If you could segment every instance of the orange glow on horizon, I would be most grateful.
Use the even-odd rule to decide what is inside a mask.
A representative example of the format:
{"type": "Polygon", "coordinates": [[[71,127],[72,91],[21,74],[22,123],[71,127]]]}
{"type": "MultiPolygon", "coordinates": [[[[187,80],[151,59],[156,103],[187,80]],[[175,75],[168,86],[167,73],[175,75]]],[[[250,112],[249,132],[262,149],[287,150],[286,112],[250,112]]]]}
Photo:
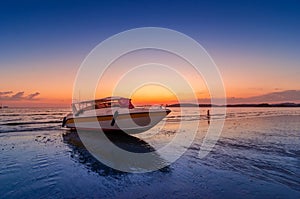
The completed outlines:
{"type": "MultiPolygon", "coordinates": [[[[124,57],[122,57],[112,64],[110,69],[105,72],[104,76],[98,83],[102,86],[97,88],[96,92],[96,96],[89,94],[85,95],[85,90],[81,89],[81,96],[76,92],[77,100],[86,100],[95,98],[101,98],[115,95],[132,98],[134,104],[167,104],[178,103],[180,96],[186,103],[195,96],[199,99],[199,103],[209,103],[210,95],[205,83],[205,78],[198,74],[184,61],[173,55],[162,52],[145,51],[143,52],[136,52],[124,57]],[[172,83],[175,94],[168,90],[158,86],[144,86],[135,90],[135,86],[140,82],[147,78],[157,80],[152,82],[159,82],[163,79],[168,79],[172,83]],[[179,73],[174,72],[155,64],[143,67],[129,72],[126,77],[121,76],[133,66],[137,66],[145,62],[150,62],[161,63],[173,67],[179,71],[179,73]],[[186,87],[182,86],[185,79],[188,80],[195,93],[187,91],[186,87]],[[114,93],[114,88],[120,83],[120,92],[114,93]],[[178,81],[181,74],[185,78],[182,82],[178,81]]],[[[9,65],[2,71],[3,75],[0,81],[0,92],[12,91],[13,92],[10,96],[19,92],[24,92],[25,97],[36,92],[41,93],[33,99],[35,100],[10,100],[0,95],[0,104],[11,106],[70,106],[72,99],[73,86],[76,79],[76,73],[81,59],[76,60],[74,57],[68,57],[68,60],[52,60],[47,62],[43,60],[34,61],[26,63],[22,62],[14,64],[24,66],[17,71],[12,69],[15,65],[9,65]]],[[[245,60],[238,56],[232,60],[228,55],[215,60],[220,63],[220,67],[225,67],[221,72],[226,90],[227,98],[235,98],[236,103],[242,103],[245,101],[239,99],[263,95],[269,93],[287,90],[299,90],[298,84],[299,80],[292,78],[282,80],[282,73],[278,74],[270,73],[269,68],[263,69],[259,71],[251,69],[252,65],[267,65],[264,60],[257,59],[252,64],[251,60],[245,60]],[[243,63],[243,68],[241,65],[236,63],[243,63]],[[246,65],[247,70],[243,69],[246,65]]],[[[267,101],[251,101],[254,103],[263,103],[267,101]]],[[[291,99],[286,101],[298,103],[299,102],[291,99]]],[[[272,102],[271,98],[268,103],[272,102]]]]}
{"type": "Polygon", "coordinates": [[[133,103],[138,104],[164,104],[177,103],[178,101],[178,99],[174,93],[173,93],[169,90],[161,86],[157,85],[147,85],[135,90],[130,97],[133,101],[133,103]]]}

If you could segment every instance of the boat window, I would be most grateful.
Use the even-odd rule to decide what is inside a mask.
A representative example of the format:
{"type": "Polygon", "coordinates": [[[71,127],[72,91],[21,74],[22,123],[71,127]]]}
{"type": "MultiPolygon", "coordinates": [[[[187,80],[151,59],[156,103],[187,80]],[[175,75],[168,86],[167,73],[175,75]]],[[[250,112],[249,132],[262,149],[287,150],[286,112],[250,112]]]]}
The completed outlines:
{"type": "Polygon", "coordinates": [[[78,110],[75,104],[72,104],[72,109],[73,113],[76,113],[78,110]]]}
{"type": "Polygon", "coordinates": [[[93,101],[89,101],[72,104],[72,106],[73,112],[77,112],[80,110],[85,111],[94,109],[98,109],[116,107],[133,109],[134,107],[132,103],[131,104],[131,99],[125,98],[115,98],[113,99],[102,99],[93,101]]]}

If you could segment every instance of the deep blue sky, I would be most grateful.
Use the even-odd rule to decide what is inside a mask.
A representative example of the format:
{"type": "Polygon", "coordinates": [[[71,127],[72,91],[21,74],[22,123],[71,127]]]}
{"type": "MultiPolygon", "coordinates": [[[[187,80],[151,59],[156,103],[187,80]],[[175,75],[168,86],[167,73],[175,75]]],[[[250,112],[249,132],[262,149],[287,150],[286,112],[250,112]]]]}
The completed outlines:
{"type": "MultiPolygon", "coordinates": [[[[269,77],[274,82],[269,82],[264,92],[268,92],[274,89],[284,90],[291,89],[300,89],[298,77],[300,76],[300,1],[278,1],[274,0],[250,1],[239,0],[235,1],[150,1],[141,0],[125,1],[80,1],[76,0],[68,1],[36,1],[28,0],[20,1],[0,1],[0,59],[1,75],[14,75],[13,71],[27,71],[34,70],[31,66],[33,62],[44,63],[50,63],[54,71],[63,68],[70,70],[76,70],[86,55],[100,42],[114,34],[133,28],[151,26],[170,28],[184,33],[198,41],[211,55],[224,75],[225,81],[233,89],[251,89],[251,77],[256,77],[263,87],[265,77],[269,77]],[[236,85],[245,80],[245,88],[232,87],[236,85]],[[235,81],[229,78],[230,75],[234,76],[235,81]],[[62,65],[62,60],[69,64],[62,65]],[[283,79],[277,82],[278,77],[283,79]],[[255,72],[262,70],[260,74],[255,72]]],[[[15,90],[16,86],[11,88],[0,86],[0,90],[15,90]]],[[[0,81],[1,85],[10,84],[7,79],[0,81]]],[[[39,66],[49,68],[49,64],[44,65],[39,66]]],[[[39,88],[30,89],[41,92],[39,88]]],[[[254,84],[254,89],[260,86],[254,84]]]]}
{"type": "Polygon", "coordinates": [[[242,45],[254,50],[268,51],[279,46],[290,53],[299,54],[300,16],[300,1],[294,1],[177,1],[76,1],[27,1],[2,1],[0,5],[0,21],[1,33],[0,44],[1,60],[11,59],[16,53],[20,58],[28,56],[55,56],[60,54],[86,53],[98,43],[111,35],[131,28],[147,26],[157,26],[171,28],[182,32],[192,37],[208,47],[213,48],[219,46],[219,48],[238,48],[242,45]]]}

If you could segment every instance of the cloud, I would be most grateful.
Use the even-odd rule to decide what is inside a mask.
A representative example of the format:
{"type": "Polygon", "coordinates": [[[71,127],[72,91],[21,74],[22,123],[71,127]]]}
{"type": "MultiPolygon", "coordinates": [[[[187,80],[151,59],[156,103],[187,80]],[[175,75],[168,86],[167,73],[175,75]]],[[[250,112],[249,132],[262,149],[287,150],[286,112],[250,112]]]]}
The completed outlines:
{"type": "Polygon", "coordinates": [[[19,92],[15,94],[9,97],[13,100],[19,100],[23,98],[24,92],[19,92]]]}
{"type": "Polygon", "coordinates": [[[38,92],[35,93],[33,93],[27,96],[28,99],[31,100],[37,96],[41,94],[38,92]]]}
{"type": "Polygon", "coordinates": [[[0,97],[3,96],[8,95],[14,93],[11,91],[7,91],[1,92],[0,90],[0,97]]]}
{"type": "Polygon", "coordinates": [[[295,101],[299,101],[300,99],[300,90],[285,90],[287,91],[275,92],[274,92],[262,95],[246,98],[244,98],[245,101],[262,102],[282,102],[295,101]]]}
{"type": "MultiPolygon", "coordinates": [[[[244,98],[237,98],[235,97],[227,98],[227,104],[245,104],[270,103],[280,103],[289,102],[300,103],[300,90],[284,90],[286,91],[274,92],[273,92],[261,95],[244,98]]],[[[211,99],[209,98],[202,98],[204,99],[199,99],[199,103],[211,103],[211,99]]],[[[216,105],[217,104],[221,104],[222,103],[222,99],[214,99],[217,101],[216,105]],[[220,100],[220,103],[217,102],[220,100]]]]}
{"type": "Polygon", "coordinates": [[[285,91],[268,93],[263,95],[261,95],[245,98],[230,98],[228,99],[228,103],[274,103],[279,102],[277,103],[288,102],[299,102],[300,100],[300,90],[287,90],[285,91]]]}
{"type": "Polygon", "coordinates": [[[29,100],[36,100],[36,97],[41,94],[38,92],[33,93],[26,96],[24,91],[21,91],[14,94],[14,92],[10,91],[0,91],[0,100],[7,101],[12,101],[29,100]]]}

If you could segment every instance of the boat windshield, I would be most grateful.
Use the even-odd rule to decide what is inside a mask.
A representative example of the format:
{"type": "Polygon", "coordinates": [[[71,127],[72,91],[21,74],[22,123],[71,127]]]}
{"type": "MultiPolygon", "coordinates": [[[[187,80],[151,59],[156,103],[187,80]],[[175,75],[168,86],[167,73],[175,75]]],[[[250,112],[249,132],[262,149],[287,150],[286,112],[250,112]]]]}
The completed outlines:
{"type": "Polygon", "coordinates": [[[131,99],[125,98],[118,98],[108,97],[110,98],[99,99],[87,101],[85,101],[77,103],[73,103],[72,106],[73,112],[75,113],[79,111],[83,111],[95,109],[110,108],[116,107],[133,109],[134,107],[132,103],[131,104],[131,99]]]}

